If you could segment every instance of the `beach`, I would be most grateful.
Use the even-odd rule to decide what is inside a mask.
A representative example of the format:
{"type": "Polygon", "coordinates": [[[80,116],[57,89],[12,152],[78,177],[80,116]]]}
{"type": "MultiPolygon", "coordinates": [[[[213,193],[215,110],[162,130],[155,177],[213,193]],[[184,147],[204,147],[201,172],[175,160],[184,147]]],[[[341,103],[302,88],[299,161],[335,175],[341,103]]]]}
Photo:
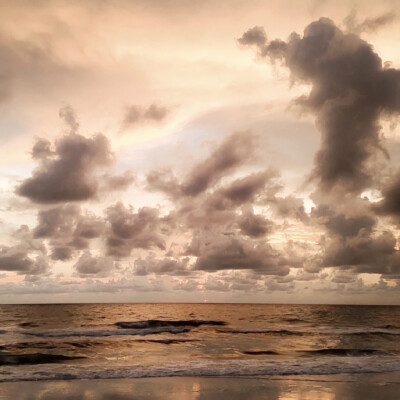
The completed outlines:
{"type": "Polygon", "coordinates": [[[322,376],[257,377],[248,378],[240,377],[217,377],[213,378],[203,377],[148,378],[132,379],[86,380],[24,382],[0,383],[0,399],[37,400],[70,400],[74,399],[91,400],[95,399],[106,400],[150,399],[159,400],[237,400],[241,399],[296,400],[395,400],[399,400],[400,380],[400,374],[396,373],[377,374],[322,376]]]}

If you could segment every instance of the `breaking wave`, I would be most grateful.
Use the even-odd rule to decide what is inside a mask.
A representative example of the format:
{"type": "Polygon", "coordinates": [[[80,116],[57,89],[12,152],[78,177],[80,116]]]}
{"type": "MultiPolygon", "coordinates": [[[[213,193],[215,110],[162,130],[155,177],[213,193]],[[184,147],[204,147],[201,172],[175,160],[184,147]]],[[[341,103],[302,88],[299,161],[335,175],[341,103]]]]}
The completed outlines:
{"type": "Polygon", "coordinates": [[[210,325],[217,326],[226,325],[225,321],[205,320],[144,320],[146,321],[122,322],[116,322],[115,325],[121,328],[126,329],[142,329],[162,327],[198,327],[202,325],[210,325]]]}
{"type": "Polygon", "coordinates": [[[41,337],[54,337],[52,338],[61,337],[97,337],[120,336],[126,336],[130,335],[135,336],[137,335],[142,336],[166,333],[175,334],[185,333],[191,330],[187,328],[161,327],[157,328],[133,329],[124,329],[118,330],[114,329],[104,330],[93,330],[77,331],[71,330],[49,331],[23,331],[17,332],[26,335],[41,337]]]}
{"type": "Polygon", "coordinates": [[[355,374],[389,372],[400,371],[400,358],[391,356],[381,357],[375,355],[368,357],[352,357],[342,356],[302,359],[300,363],[298,359],[272,359],[222,360],[218,361],[204,360],[197,360],[171,363],[154,366],[133,365],[122,368],[91,371],[87,368],[75,369],[71,372],[47,371],[38,371],[25,373],[21,370],[11,377],[1,376],[0,381],[39,380],[91,379],[141,378],[145,377],[204,376],[215,377],[234,376],[238,377],[261,376],[316,375],[330,375],[351,373],[355,374]]]}

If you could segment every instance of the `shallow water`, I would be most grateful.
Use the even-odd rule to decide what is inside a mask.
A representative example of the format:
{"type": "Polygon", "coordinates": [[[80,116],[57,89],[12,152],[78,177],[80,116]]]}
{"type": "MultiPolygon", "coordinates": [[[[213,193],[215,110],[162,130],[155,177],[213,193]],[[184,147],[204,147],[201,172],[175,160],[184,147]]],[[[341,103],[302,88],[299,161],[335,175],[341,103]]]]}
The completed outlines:
{"type": "Polygon", "coordinates": [[[211,304],[75,304],[71,305],[0,305],[0,381],[55,379],[80,379],[180,376],[240,376],[311,375],[400,371],[400,307],[390,306],[286,305],[211,304]]]}

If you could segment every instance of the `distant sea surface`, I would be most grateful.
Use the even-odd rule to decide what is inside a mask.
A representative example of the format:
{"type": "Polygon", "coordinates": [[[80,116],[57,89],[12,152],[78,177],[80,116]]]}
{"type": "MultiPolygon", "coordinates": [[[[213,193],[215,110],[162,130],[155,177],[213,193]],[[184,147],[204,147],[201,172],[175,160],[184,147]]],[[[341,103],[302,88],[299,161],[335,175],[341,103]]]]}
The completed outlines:
{"type": "Polygon", "coordinates": [[[182,376],[231,376],[314,375],[400,371],[400,306],[280,305],[244,304],[76,304],[60,305],[0,305],[0,381],[58,380],[182,376]]]}

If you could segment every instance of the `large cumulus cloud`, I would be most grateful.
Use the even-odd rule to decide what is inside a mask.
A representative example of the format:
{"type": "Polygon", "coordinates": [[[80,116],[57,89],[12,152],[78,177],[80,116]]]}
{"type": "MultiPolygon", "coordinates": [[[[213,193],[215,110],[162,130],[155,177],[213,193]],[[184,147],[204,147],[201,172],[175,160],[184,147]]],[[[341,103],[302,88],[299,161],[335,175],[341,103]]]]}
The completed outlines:
{"type": "Polygon", "coordinates": [[[95,198],[99,191],[110,190],[123,190],[133,183],[134,177],[132,171],[127,171],[121,175],[99,174],[99,170],[109,167],[116,157],[111,150],[111,146],[107,137],[100,133],[90,137],[86,137],[78,133],[79,125],[74,111],[69,105],[60,109],[60,117],[66,124],[69,132],[57,140],[53,145],[49,140],[42,138],[38,139],[34,145],[31,154],[33,159],[39,162],[39,166],[33,171],[32,177],[25,180],[17,187],[16,193],[40,204],[50,204],[89,200],[95,198]]]}
{"type": "MultiPolygon", "coordinates": [[[[17,194],[28,198],[37,203],[47,204],[74,201],[86,200],[96,196],[99,184],[93,175],[96,168],[110,165],[113,157],[108,139],[103,134],[97,134],[91,138],[87,138],[78,134],[70,133],[57,141],[54,151],[50,155],[42,150],[39,167],[33,173],[32,177],[25,180],[17,189],[17,194]]],[[[39,157],[38,152],[38,147],[34,146],[34,153],[35,158],[39,157]]],[[[46,143],[42,141],[41,146],[46,143]]]]}
{"type": "Polygon", "coordinates": [[[322,189],[327,191],[336,185],[344,185],[348,191],[358,191],[368,186],[371,180],[371,172],[368,166],[368,160],[375,151],[382,148],[379,119],[384,114],[391,114],[400,112],[400,70],[392,68],[384,68],[381,59],[369,43],[352,33],[345,33],[327,18],[322,18],[306,26],[303,36],[293,32],[287,41],[276,39],[269,42],[263,27],[255,27],[249,30],[239,39],[239,43],[256,47],[260,57],[267,57],[274,61],[282,62],[290,71],[292,80],[312,84],[310,93],[297,99],[297,103],[316,115],[318,128],[321,132],[321,147],[315,158],[315,167],[313,174],[322,189]]]}

